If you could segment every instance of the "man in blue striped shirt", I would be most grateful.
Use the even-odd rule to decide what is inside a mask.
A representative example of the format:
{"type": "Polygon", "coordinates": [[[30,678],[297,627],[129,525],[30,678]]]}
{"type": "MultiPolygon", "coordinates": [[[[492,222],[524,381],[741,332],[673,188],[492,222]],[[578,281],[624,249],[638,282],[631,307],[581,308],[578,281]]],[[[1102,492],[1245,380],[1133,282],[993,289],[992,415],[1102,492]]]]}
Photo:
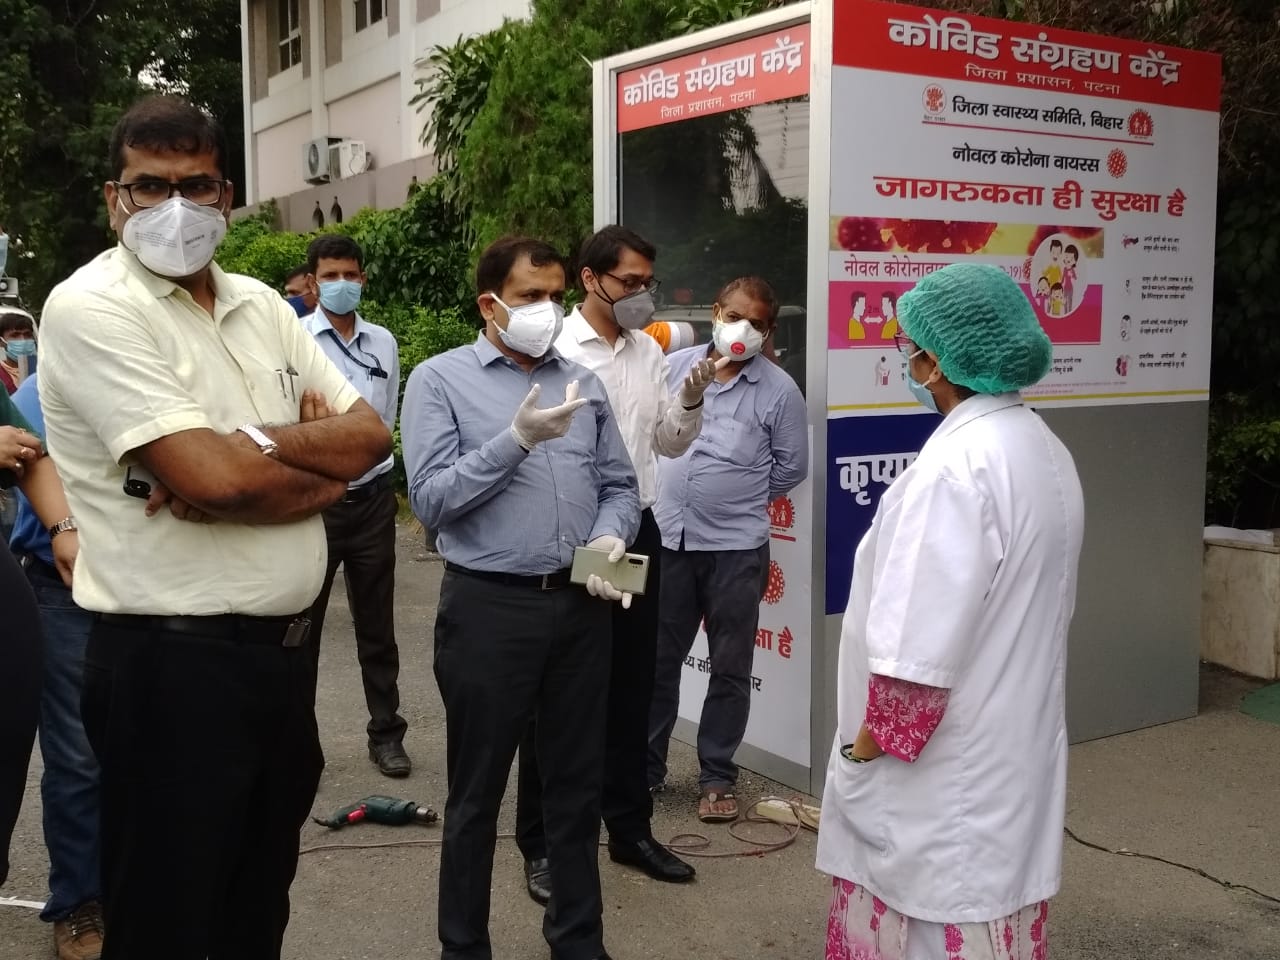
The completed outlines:
{"type": "Polygon", "coordinates": [[[601,381],[586,368],[565,359],[551,346],[562,325],[566,278],[563,261],[554,249],[539,241],[515,237],[498,240],[482,253],[477,269],[477,302],[486,325],[476,342],[425,361],[408,380],[402,412],[402,436],[412,508],[426,527],[435,531],[445,566],[435,628],[434,671],[446,711],[448,784],[440,874],[438,920],[443,960],[490,960],[489,901],[498,811],[517,746],[534,715],[552,886],[543,929],[555,960],[605,959],[597,848],[611,639],[610,598],[628,603],[630,598],[598,578],[585,590],[568,582],[575,548],[589,544],[619,558],[639,529],[640,511],[636,477],[601,381]]]}
{"type": "Polygon", "coordinates": [[[793,379],[761,352],[776,329],[780,304],[768,283],[757,277],[743,277],[728,283],[716,298],[712,345],[692,347],[669,356],[672,389],[697,361],[731,359],[704,394],[703,430],[681,458],[660,460],[658,494],[654,512],[663,540],[661,603],[654,691],[650,715],[649,784],[655,790],[664,784],[669,739],[677,716],[682,669],[701,622],[705,623],[711,671],[698,730],[700,777],[699,818],[708,823],[737,820],[735,753],[744,736],[750,710],[751,672],[760,604],[769,572],[769,503],[803,482],[809,469],[805,402],[793,379]]]}

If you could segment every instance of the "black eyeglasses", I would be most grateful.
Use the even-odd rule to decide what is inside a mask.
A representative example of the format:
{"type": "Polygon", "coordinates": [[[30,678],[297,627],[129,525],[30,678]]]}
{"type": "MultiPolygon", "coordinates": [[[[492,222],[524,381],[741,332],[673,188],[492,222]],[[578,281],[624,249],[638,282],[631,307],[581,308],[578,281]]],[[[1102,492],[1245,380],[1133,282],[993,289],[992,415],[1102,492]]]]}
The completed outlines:
{"type": "Polygon", "coordinates": [[[901,331],[896,331],[893,338],[895,346],[901,353],[909,359],[919,350],[910,338],[901,331]]]}
{"type": "Polygon", "coordinates": [[[124,191],[132,206],[139,208],[154,207],[171,198],[175,192],[192,203],[202,206],[216,206],[222,202],[225,190],[230,186],[229,181],[206,178],[194,178],[181,181],[171,182],[155,179],[135,181],[131,183],[112,181],[118,189],[124,191]]]}
{"type": "Polygon", "coordinates": [[[647,280],[636,278],[624,278],[605,271],[604,276],[614,279],[623,285],[624,293],[630,295],[638,293],[643,289],[652,295],[657,293],[662,283],[654,277],[647,280]]]}

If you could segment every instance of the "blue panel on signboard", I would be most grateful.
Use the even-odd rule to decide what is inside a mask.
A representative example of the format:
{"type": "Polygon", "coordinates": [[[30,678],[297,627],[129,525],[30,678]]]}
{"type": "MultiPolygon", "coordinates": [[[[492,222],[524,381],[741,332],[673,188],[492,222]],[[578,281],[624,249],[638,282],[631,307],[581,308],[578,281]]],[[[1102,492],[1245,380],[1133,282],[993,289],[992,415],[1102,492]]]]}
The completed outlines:
{"type": "Polygon", "coordinates": [[[858,416],[828,420],[826,542],[826,611],[828,615],[842,613],[847,605],[855,549],[870,525],[880,498],[890,482],[905,469],[943,418],[931,413],[889,416],[858,416]]]}

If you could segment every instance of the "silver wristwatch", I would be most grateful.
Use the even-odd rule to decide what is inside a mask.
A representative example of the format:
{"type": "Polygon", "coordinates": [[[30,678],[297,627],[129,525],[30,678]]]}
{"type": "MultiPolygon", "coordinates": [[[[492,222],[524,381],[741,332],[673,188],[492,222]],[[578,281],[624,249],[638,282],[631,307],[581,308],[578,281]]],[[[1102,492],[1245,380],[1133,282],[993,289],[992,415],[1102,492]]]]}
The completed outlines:
{"type": "Polygon", "coordinates": [[[249,424],[245,424],[237,428],[239,432],[246,434],[258,447],[263,454],[269,457],[275,457],[278,450],[278,444],[256,426],[249,424]]]}
{"type": "Polygon", "coordinates": [[[51,541],[63,532],[78,530],[78,525],[74,517],[69,516],[50,527],[47,531],[51,541]]]}

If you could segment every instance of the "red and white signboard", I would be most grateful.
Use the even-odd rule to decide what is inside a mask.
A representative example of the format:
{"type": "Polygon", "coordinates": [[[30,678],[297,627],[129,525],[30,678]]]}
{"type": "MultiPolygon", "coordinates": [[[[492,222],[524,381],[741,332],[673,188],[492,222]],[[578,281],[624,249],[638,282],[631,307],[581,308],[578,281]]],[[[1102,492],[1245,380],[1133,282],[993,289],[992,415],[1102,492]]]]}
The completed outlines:
{"type": "Polygon", "coordinates": [[[982,262],[1002,267],[1022,286],[1055,347],[1053,368],[1045,381],[1024,393],[1036,401],[1077,404],[1142,403],[1208,398],[1221,63],[1216,55],[871,0],[842,0],[835,7],[830,258],[828,272],[828,408],[831,416],[920,411],[906,389],[904,366],[893,347],[898,297],[926,275],[953,262],[982,262]]]}
{"type": "Polygon", "coordinates": [[[618,74],[617,81],[617,128],[620,133],[808,94],[810,77],[810,25],[802,24],[618,74]]]}
{"type": "MultiPolygon", "coordinates": [[[[751,712],[744,743],[808,768],[810,757],[811,614],[812,484],[808,479],[795,490],[770,504],[770,569],[760,608],[752,673],[751,712]]],[[[686,659],[681,682],[679,716],[695,724],[699,722],[711,668],[705,632],[699,629],[694,645],[686,659]]]]}

